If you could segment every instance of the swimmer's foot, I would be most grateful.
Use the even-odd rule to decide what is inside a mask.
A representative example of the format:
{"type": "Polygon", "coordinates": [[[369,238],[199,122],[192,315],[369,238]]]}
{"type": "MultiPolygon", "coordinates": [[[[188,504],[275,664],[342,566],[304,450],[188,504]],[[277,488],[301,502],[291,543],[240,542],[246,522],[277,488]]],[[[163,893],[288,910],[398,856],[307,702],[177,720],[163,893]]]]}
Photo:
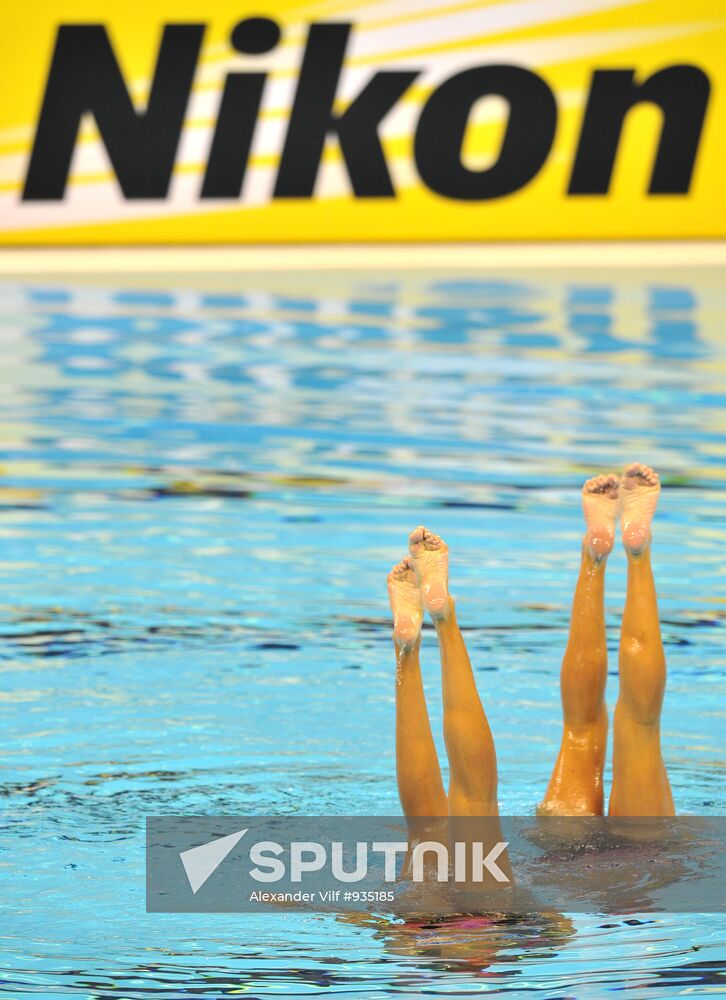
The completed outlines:
{"type": "Polygon", "coordinates": [[[595,560],[599,561],[607,557],[613,547],[615,534],[615,521],[619,505],[620,479],[615,473],[593,477],[583,486],[582,501],[586,525],[585,544],[589,553],[595,560]]]}
{"type": "Polygon", "coordinates": [[[397,647],[405,651],[411,649],[417,642],[421,631],[423,616],[423,607],[421,593],[409,557],[405,558],[393,568],[387,578],[388,593],[394,621],[393,639],[397,647]]]}
{"type": "Polygon", "coordinates": [[[424,607],[435,622],[444,620],[448,617],[451,605],[448,589],[448,547],[444,541],[423,526],[419,526],[409,535],[409,548],[410,558],[420,589],[424,607]]]}
{"type": "Polygon", "coordinates": [[[628,552],[638,555],[648,546],[651,536],[650,527],[660,492],[660,484],[658,475],[652,468],[635,462],[626,468],[621,480],[622,507],[621,512],[621,526],[624,546],[628,552]]]}

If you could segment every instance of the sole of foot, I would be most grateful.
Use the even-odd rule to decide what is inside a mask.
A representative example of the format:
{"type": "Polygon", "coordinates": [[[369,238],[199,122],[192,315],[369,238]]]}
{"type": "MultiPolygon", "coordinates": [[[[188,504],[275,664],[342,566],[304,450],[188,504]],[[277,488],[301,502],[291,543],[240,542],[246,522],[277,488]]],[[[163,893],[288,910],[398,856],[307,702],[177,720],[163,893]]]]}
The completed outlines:
{"type": "Polygon", "coordinates": [[[582,495],[582,502],[586,525],[585,543],[591,556],[599,560],[607,557],[614,545],[616,519],[619,507],[620,479],[615,473],[593,477],[584,484],[582,495]]]}
{"type": "Polygon", "coordinates": [[[419,526],[409,535],[409,555],[420,589],[424,607],[434,621],[442,621],[448,617],[451,604],[448,589],[448,546],[440,537],[423,526],[419,526]]]}
{"type": "Polygon", "coordinates": [[[625,469],[621,481],[621,526],[623,542],[625,549],[633,554],[640,554],[648,545],[651,538],[651,525],[660,493],[660,481],[657,473],[651,467],[638,463],[633,463],[625,469]]]}
{"type": "Polygon", "coordinates": [[[409,557],[405,558],[393,568],[387,578],[388,593],[394,621],[393,639],[397,646],[405,651],[412,648],[418,640],[421,630],[423,618],[423,606],[421,594],[415,573],[411,565],[409,557]]]}

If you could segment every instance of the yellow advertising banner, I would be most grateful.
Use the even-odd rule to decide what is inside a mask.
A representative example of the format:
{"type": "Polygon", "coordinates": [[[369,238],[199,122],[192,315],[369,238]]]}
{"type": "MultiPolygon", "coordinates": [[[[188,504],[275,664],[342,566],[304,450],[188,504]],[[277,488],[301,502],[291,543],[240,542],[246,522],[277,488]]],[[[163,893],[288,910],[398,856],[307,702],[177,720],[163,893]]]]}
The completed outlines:
{"type": "Polygon", "coordinates": [[[0,108],[0,243],[7,245],[226,243],[354,241],[725,238],[726,202],[723,179],[726,160],[726,2],[722,0],[505,0],[496,3],[459,0],[263,0],[253,8],[226,0],[35,0],[3,7],[0,46],[4,78],[0,108]]]}

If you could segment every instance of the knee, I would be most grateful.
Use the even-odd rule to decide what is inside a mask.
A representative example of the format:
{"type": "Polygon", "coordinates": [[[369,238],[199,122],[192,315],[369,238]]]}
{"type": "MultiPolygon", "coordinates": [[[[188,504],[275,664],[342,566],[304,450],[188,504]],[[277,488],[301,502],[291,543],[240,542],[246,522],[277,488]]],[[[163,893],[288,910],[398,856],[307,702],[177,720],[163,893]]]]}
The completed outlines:
{"type": "Polygon", "coordinates": [[[620,644],[620,659],[629,662],[635,662],[639,664],[648,664],[652,666],[661,666],[664,662],[663,648],[660,640],[655,641],[637,633],[622,636],[620,644]]]}
{"type": "Polygon", "coordinates": [[[643,688],[636,685],[625,691],[621,690],[616,707],[614,717],[615,725],[622,729],[632,728],[644,734],[649,731],[656,730],[659,725],[663,699],[663,689],[643,688]]]}
{"type": "Polygon", "coordinates": [[[579,755],[593,755],[597,757],[604,753],[605,745],[607,740],[608,722],[607,712],[604,706],[597,712],[593,712],[591,716],[583,717],[579,719],[566,721],[563,734],[563,745],[566,749],[579,755]]]}
{"type": "Polygon", "coordinates": [[[603,643],[597,642],[578,645],[573,650],[572,645],[568,646],[564,667],[568,665],[568,660],[576,669],[577,674],[589,677],[594,673],[606,668],[608,656],[607,646],[603,643]]]}
{"type": "Polygon", "coordinates": [[[637,635],[629,635],[621,637],[620,648],[620,655],[632,660],[637,660],[642,656],[645,648],[645,644],[643,638],[637,635]]]}

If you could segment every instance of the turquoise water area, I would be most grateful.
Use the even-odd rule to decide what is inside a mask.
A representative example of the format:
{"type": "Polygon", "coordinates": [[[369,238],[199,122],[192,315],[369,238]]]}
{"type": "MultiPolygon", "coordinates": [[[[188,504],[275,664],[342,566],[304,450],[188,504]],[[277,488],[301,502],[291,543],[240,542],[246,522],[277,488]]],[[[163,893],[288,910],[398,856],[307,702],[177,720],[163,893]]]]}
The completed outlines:
{"type": "MultiPolygon", "coordinates": [[[[705,995],[723,989],[726,919],[708,915],[574,915],[540,928],[512,924],[486,929],[418,935],[387,921],[358,926],[326,915],[156,915],[144,913],[144,819],[149,813],[395,814],[394,691],[385,574],[403,554],[409,528],[423,522],[446,537],[452,552],[452,586],[499,753],[501,812],[530,815],[546,786],[560,732],[558,676],[581,540],[579,490],[584,477],[640,459],[658,468],[665,486],[657,518],[654,556],[669,674],[663,721],[664,751],[679,812],[724,813],[724,551],[726,303],[722,274],[684,269],[677,271],[308,274],[5,279],[0,286],[0,333],[3,361],[0,430],[0,996],[87,997],[457,996],[477,993],[566,997],[705,995]]],[[[624,597],[624,556],[617,550],[607,570],[611,706],[617,693],[617,630],[624,597]]],[[[427,630],[422,655],[433,726],[439,739],[441,708],[435,636],[427,630]]]]}

